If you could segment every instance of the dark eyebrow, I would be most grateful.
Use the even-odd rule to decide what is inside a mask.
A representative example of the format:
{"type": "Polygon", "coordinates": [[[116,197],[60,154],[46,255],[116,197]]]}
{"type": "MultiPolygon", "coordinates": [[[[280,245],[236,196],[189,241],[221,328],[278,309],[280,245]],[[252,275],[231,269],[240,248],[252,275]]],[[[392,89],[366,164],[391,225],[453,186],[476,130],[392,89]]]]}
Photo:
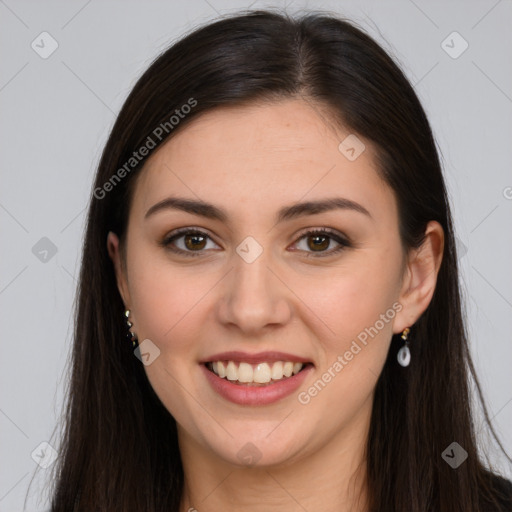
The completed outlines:
{"type": "Polygon", "coordinates": [[[354,201],[344,198],[340,198],[336,197],[327,199],[297,203],[293,205],[282,208],[279,212],[277,218],[277,223],[306,215],[318,214],[324,212],[337,209],[352,210],[363,214],[371,218],[372,217],[368,210],[360,204],[354,201]]]}
{"type": "Polygon", "coordinates": [[[159,211],[167,209],[176,209],[207,218],[224,222],[227,220],[227,214],[221,209],[209,203],[200,200],[196,200],[174,197],[169,197],[157,203],[148,209],[145,215],[146,218],[159,211]]]}
{"type": "MultiPolygon", "coordinates": [[[[327,199],[298,203],[284,207],[279,210],[276,223],[277,223],[303,216],[317,214],[336,209],[342,209],[355,211],[372,218],[368,210],[357,202],[343,198],[331,198],[327,199]]],[[[209,203],[203,201],[176,197],[168,197],[149,208],[145,215],[146,218],[159,211],[170,209],[175,209],[180,210],[210,219],[226,222],[228,218],[227,212],[209,203]]]]}

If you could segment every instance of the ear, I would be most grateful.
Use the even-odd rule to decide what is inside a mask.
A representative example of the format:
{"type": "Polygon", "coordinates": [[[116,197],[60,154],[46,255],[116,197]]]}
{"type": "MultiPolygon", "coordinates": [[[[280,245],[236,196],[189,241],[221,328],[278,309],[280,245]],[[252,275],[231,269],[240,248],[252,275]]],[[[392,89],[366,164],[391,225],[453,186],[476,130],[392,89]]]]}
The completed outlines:
{"type": "Polygon", "coordinates": [[[107,249],[110,257],[114,265],[118,289],[124,303],[125,308],[129,309],[129,305],[131,304],[130,300],[124,263],[120,248],[119,239],[117,235],[110,230],[107,237],[107,249]]]}
{"type": "Polygon", "coordinates": [[[402,332],[405,328],[410,327],[417,321],[429,305],[435,290],[437,279],[443,256],[444,246],[444,232],[442,226],[436,221],[430,221],[426,226],[424,243],[418,248],[410,251],[406,265],[399,301],[403,308],[396,316],[393,328],[394,334],[402,332]]]}

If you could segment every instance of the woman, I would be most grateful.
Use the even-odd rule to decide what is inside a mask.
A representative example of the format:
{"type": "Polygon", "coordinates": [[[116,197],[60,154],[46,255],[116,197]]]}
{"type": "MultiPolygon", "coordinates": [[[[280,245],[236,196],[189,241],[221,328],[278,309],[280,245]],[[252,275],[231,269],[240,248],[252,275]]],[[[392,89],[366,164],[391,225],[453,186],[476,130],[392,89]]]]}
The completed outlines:
{"type": "Polygon", "coordinates": [[[103,152],[91,200],[81,269],[69,403],[52,510],[158,511],[281,510],[392,511],[510,511],[512,484],[485,469],[480,461],[470,407],[469,376],[474,377],[461,311],[453,228],[441,168],[428,120],[411,86],[393,61],[374,41],[350,23],[323,14],[295,19],[277,13],[259,11],[220,20],[194,31],[161,54],[139,80],[123,106],[103,152]]]}

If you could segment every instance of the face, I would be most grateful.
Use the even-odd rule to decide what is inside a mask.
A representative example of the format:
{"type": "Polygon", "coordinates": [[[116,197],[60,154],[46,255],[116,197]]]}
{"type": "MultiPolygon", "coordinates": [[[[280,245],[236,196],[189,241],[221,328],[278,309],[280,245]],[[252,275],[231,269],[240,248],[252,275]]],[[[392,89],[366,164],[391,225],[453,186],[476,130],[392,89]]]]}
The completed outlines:
{"type": "Polygon", "coordinates": [[[272,104],[219,109],[203,115],[157,150],[148,161],[136,184],[128,224],[125,267],[120,264],[117,237],[109,234],[109,251],[117,263],[119,288],[148,362],[144,369],[157,395],[177,421],[181,445],[192,444],[211,456],[239,465],[250,459],[260,465],[286,464],[313,454],[341,437],[362,436],[370,414],[374,387],[385,362],[392,334],[407,328],[406,307],[401,301],[407,265],[399,235],[396,200],[390,187],[378,176],[371,143],[359,137],[366,147],[359,156],[340,144],[351,132],[332,126],[318,109],[300,99],[292,99],[272,104]],[[169,199],[205,202],[213,206],[191,207],[169,199]]]}

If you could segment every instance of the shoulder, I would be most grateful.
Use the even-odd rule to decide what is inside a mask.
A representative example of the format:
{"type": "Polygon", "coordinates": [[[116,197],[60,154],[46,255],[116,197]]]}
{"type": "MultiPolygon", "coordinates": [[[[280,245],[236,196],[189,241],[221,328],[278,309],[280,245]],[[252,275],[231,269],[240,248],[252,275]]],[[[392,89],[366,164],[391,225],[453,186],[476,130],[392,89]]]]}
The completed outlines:
{"type": "Polygon", "coordinates": [[[512,481],[495,474],[490,473],[488,477],[489,486],[496,503],[492,503],[487,499],[482,499],[481,511],[486,512],[512,512],[512,481]]]}

